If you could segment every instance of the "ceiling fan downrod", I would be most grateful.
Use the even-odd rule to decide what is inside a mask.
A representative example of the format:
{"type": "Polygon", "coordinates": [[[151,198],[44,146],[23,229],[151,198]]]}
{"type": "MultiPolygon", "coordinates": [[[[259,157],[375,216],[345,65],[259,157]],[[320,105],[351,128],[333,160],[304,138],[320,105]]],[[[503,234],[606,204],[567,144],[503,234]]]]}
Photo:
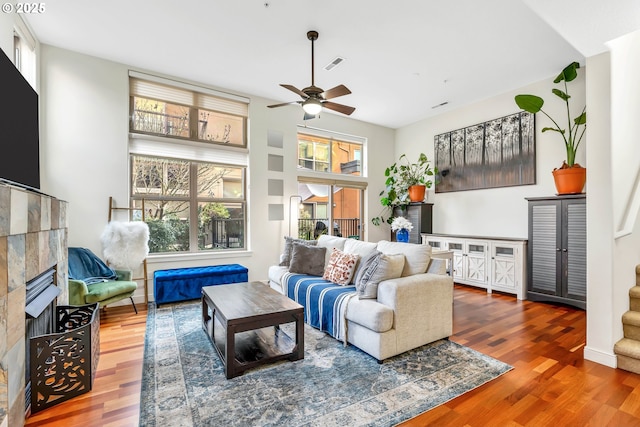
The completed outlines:
{"type": "Polygon", "coordinates": [[[314,68],[315,70],[314,61],[314,41],[317,40],[318,36],[318,32],[314,30],[312,30],[307,32],[307,37],[311,42],[311,87],[315,86],[314,79],[314,68]]]}

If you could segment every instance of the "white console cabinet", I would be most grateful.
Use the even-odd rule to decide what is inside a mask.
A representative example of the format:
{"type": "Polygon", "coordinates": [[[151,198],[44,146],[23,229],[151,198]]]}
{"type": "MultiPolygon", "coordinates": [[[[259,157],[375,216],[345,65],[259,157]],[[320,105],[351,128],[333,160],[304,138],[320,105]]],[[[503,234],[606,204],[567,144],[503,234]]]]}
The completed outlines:
{"type": "Polygon", "coordinates": [[[526,299],[526,251],[527,239],[513,239],[435,234],[422,234],[422,243],[431,245],[434,250],[447,250],[453,252],[453,261],[452,274],[455,282],[480,287],[490,293],[495,290],[516,295],[519,300],[526,299]]]}

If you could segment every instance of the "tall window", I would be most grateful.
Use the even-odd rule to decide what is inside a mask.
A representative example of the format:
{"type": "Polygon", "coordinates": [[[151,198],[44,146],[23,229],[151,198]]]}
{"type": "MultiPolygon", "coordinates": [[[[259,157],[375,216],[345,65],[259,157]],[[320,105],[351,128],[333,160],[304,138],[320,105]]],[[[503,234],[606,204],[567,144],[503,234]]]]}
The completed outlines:
{"type": "Polygon", "coordinates": [[[136,76],[131,78],[130,119],[131,198],[133,206],[141,211],[150,229],[150,253],[217,251],[246,249],[246,172],[247,158],[246,141],[247,103],[200,92],[186,84],[171,85],[159,78],[144,80],[136,76]]]}
{"type": "Polygon", "coordinates": [[[350,138],[324,131],[311,132],[305,128],[298,133],[298,194],[301,198],[298,216],[298,233],[300,238],[311,239],[327,234],[355,238],[363,238],[362,220],[363,192],[367,185],[363,171],[362,156],[364,140],[355,136],[350,138]],[[351,175],[353,179],[344,176],[351,175]]]}
{"type": "Polygon", "coordinates": [[[13,50],[13,62],[16,67],[35,90],[36,88],[36,51],[35,53],[36,42],[34,37],[20,18],[19,18],[14,29],[13,50]]]}

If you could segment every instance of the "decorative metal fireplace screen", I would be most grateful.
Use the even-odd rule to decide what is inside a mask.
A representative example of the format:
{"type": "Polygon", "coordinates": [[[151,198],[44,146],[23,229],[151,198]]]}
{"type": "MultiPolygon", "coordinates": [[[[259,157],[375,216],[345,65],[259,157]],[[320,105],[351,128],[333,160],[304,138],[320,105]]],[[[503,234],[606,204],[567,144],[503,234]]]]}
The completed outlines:
{"type": "Polygon", "coordinates": [[[100,324],[99,303],[81,306],[57,306],[54,329],[55,333],[33,337],[30,341],[31,412],[35,413],[54,405],[91,390],[99,360],[99,330],[100,324]]]}

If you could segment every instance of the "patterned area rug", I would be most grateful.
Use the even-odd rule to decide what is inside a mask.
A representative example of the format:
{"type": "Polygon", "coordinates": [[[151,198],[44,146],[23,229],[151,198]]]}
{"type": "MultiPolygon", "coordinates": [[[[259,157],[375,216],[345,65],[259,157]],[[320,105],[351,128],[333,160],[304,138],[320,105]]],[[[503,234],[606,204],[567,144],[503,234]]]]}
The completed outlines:
{"type": "Polygon", "coordinates": [[[145,345],[139,426],[392,426],[420,414],[481,385],[511,370],[511,366],[448,340],[441,340],[389,359],[380,364],[372,357],[351,345],[347,347],[328,335],[305,325],[305,355],[303,361],[283,361],[251,370],[238,377],[229,380],[225,378],[223,366],[201,326],[201,310],[199,301],[162,306],[156,309],[154,304],[149,304],[145,345]]]}

